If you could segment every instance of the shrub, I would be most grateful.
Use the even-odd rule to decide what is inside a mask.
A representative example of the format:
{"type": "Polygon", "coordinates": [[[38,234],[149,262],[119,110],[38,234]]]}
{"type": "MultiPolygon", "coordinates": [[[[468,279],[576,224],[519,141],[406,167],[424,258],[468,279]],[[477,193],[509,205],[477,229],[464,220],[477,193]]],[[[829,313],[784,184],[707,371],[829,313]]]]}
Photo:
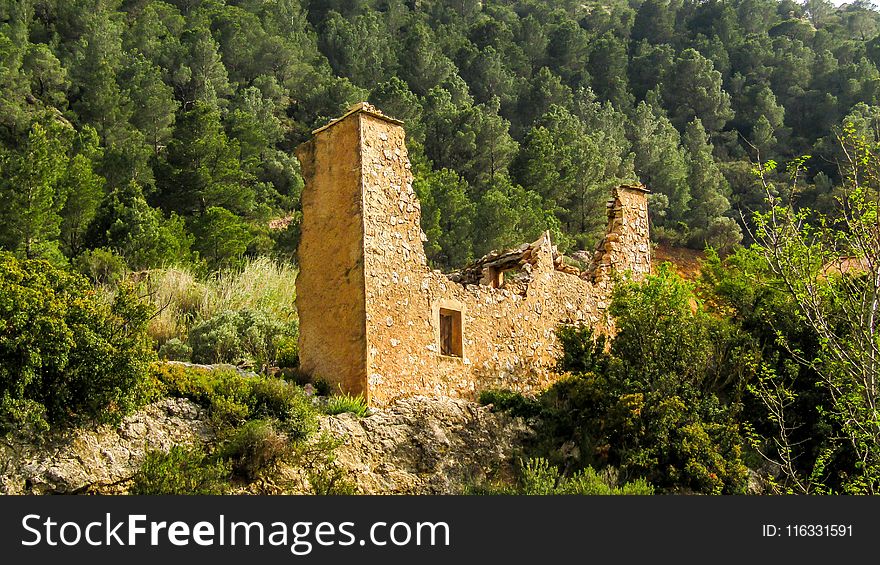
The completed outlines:
{"type": "Polygon", "coordinates": [[[342,440],[323,434],[313,441],[301,444],[296,447],[292,462],[304,470],[312,493],[318,495],[347,495],[356,494],[357,488],[343,467],[337,463],[335,450],[341,444],[342,440]]]}
{"type": "Polygon", "coordinates": [[[279,337],[276,341],[276,365],[280,368],[295,368],[299,366],[298,347],[297,338],[291,335],[285,335],[279,337]]]}
{"type": "Polygon", "coordinates": [[[562,475],[557,467],[544,458],[532,458],[520,463],[518,470],[518,478],[514,484],[496,483],[487,487],[471,486],[467,491],[474,494],[508,495],[654,495],[654,488],[643,479],[639,479],[623,484],[619,484],[616,471],[608,467],[600,474],[591,467],[587,467],[569,476],[562,475]]]}
{"type": "Polygon", "coordinates": [[[150,333],[155,340],[162,343],[174,337],[184,339],[193,326],[211,319],[223,311],[253,310],[262,312],[268,317],[295,328],[296,321],[295,298],[295,286],[296,270],[289,264],[260,257],[246,261],[243,267],[224,269],[203,280],[195,270],[178,267],[151,271],[145,281],[142,293],[151,296],[153,303],[159,311],[150,324],[150,333]]]}
{"type": "Polygon", "coordinates": [[[318,377],[314,382],[315,392],[318,396],[328,396],[331,394],[332,388],[329,382],[326,379],[318,377]]]}
{"type": "Polygon", "coordinates": [[[199,363],[255,363],[261,366],[275,361],[277,352],[276,342],[282,337],[295,335],[296,329],[294,325],[280,322],[259,311],[246,309],[234,311],[224,311],[208,320],[198,324],[191,329],[188,341],[193,350],[192,360],[199,363]]]}
{"type": "Polygon", "coordinates": [[[200,449],[183,446],[175,446],[167,453],[156,451],[148,453],[144,462],[133,478],[133,484],[129,492],[134,495],[211,495],[222,494],[228,489],[229,465],[221,461],[213,460],[200,449]]]}
{"type": "Polygon", "coordinates": [[[362,417],[368,414],[368,407],[366,402],[361,395],[337,394],[329,398],[327,403],[323,409],[326,414],[331,415],[335,415],[348,412],[353,414],[358,417],[362,417]]]}
{"type": "Polygon", "coordinates": [[[152,368],[153,377],[165,394],[177,397],[189,398],[207,409],[215,425],[222,428],[238,426],[250,419],[261,418],[271,418],[277,420],[279,427],[294,440],[304,439],[318,427],[316,409],[300,387],[277,378],[262,376],[243,376],[234,370],[212,370],[157,363],[152,368]]]}
{"type": "Polygon", "coordinates": [[[253,480],[275,467],[277,463],[289,455],[290,451],[290,444],[287,438],[275,428],[273,421],[269,420],[251,420],[235,430],[231,438],[226,442],[221,451],[221,456],[230,461],[234,473],[249,480],[253,480]]]}
{"type": "Polygon", "coordinates": [[[177,338],[172,338],[160,346],[158,353],[159,358],[164,360],[181,361],[188,361],[191,359],[192,351],[191,347],[177,338]]]}
{"type": "Polygon", "coordinates": [[[300,387],[280,379],[269,377],[260,377],[251,380],[251,387],[254,395],[252,411],[253,416],[274,418],[278,420],[282,428],[294,441],[304,439],[317,428],[317,417],[316,410],[309,398],[300,387]]]}
{"type": "Polygon", "coordinates": [[[518,392],[506,390],[487,390],[481,392],[479,396],[479,403],[483,405],[492,405],[494,410],[507,412],[513,415],[526,418],[538,415],[540,412],[540,405],[535,399],[527,397],[518,392]]]}
{"type": "Polygon", "coordinates": [[[609,473],[602,477],[590,466],[567,477],[560,475],[558,468],[545,459],[538,458],[529,460],[522,466],[519,484],[519,494],[532,495],[650,495],[654,492],[652,487],[643,479],[639,479],[621,486],[617,485],[613,474],[609,473]]]}
{"type": "MultiPolygon", "coordinates": [[[[664,491],[695,491],[707,493],[743,493],[748,479],[742,452],[744,438],[738,422],[744,384],[755,364],[749,338],[726,319],[708,314],[698,302],[690,286],[664,266],[656,275],[648,276],[644,283],[619,282],[615,287],[610,309],[617,331],[608,344],[586,327],[561,327],[557,334],[563,350],[557,369],[568,374],[539,397],[533,406],[515,394],[494,391],[483,394],[480,400],[520,415],[537,414],[538,435],[529,452],[569,468],[618,469],[625,478],[643,478],[664,491]]],[[[556,472],[546,467],[529,468],[533,476],[556,472]]]]}
{"type": "Polygon", "coordinates": [[[87,250],[74,259],[73,265],[76,270],[87,277],[96,284],[107,285],[114,285],[123,279],[127,271],[127,266],[124,258],[110,250],[98,248],[99,249],[87,250]]]}
{"type": "Polygon", "coordinates": [[[737,421],[744,378],[749,374],[749,353],[740,334],[724,320],[707,315],[701,308],[688,285],[668,269],[664,268],[641,284],[621,282],[615,288],[611,309],[617,329],[607,354],[587,330],[564,330],[560,339],[565,352],[559,367],[576,373],[555,383],[541,398],[542,452],[551,459],[559,459],[563,445],[569,442],[576,448],[566,452],[575,454],[573,464],[618,468],[625,477],[643,477],[656,487],[669,491],[695,491],[709,493],[743,493],[748,476],[742,457],[743,438],[737,421]]]}
{"type": "Polygon", "coordinates": [[[146,375],[149,361],[154,355],[146,333],[150,307],[140,301],[129,286],[121,285],[113,296],[105,298],[92,289],[84,276],[59,269],[44,261],[17,259],[8,253],[0,253],[0,430],[26,426],[42,430],[55,423],[76,423],[86,420],[115,421],[142,402],[148,394],[146,375]]]}

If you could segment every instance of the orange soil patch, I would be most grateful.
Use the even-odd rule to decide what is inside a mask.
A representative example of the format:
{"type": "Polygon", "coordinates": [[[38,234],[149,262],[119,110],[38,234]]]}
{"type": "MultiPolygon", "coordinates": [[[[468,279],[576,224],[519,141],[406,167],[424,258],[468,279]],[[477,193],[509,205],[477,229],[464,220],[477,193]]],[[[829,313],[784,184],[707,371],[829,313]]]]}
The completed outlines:
{"type": "Polygon", "coordinates": [[[679,247],[673,247],[663,244],[658,244],[653,248],[652,259],[652,269],[655,270],[661,264],[665,262],[670,262],[678,274],[684,278],[690,280],[695,280],[699,277],[702,264],[705,259],[705,255],[702,251],[679,247]]]}

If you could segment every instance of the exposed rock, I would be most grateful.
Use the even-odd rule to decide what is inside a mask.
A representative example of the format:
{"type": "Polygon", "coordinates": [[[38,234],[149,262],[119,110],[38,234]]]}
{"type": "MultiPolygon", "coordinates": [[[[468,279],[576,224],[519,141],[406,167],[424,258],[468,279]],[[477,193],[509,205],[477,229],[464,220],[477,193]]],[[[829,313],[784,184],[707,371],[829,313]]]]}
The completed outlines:
{"type": "Polygon", "coordinates": [[[47,438],[40,446],[28,439],[13,435],[0,439],[0,494],[63,494],[89,492],[124,492],[126,484],[142,464],[146,452],[152,450],[168,450],[175,444],[203,443],[213,439],[213,434],[202,409],[190,401],[182,399],[165,399],[146,407],[124,419],[119,426],[99,426],[75,430],[65,434],[47,438]]]}
{"type": "MultiPolygon", "coordinates": [[[[337,450],[337,461],[354,481],[360,492],[372,494],[444,494],[461,492],[463,485],[510,472],[516,450],[533,433],[521,419],[493,413],[488,409],[472,402],[443,398],[411,397],[359,419],[349,413],[321,418],[321,429],[344,442],[337,450]]],[[[119,426],[97,426],[50,438],[39,445],[15,435],[0,439],[0,494],[20,494],[124,493],[148,450],[168,451],[175,444],[211,444],[215,438],[203,410],[188,400],[166,399],[148,406],[125,419],[119,426]]],[[[272,492],[252,486],[240,488],[239,492],[272,492]]],[[[305,491],[286,481],[288,490],[305,491]]],[[[265,477],[262,481],[268,484],[276,482],[274,477],[265,477]]],[[[297,470],[287,470],[295,478],[297,470]]]]}
{"type": "Polygon", "coordinates": [[[510,474],[515,452],[533,433],[523,420],[497,413],[475,403],[456,399],[415,396],[399,400],[386,409],[377,410],[369,417],[359,418],[347,413],[322,419],[322,429],[346,442],[337,449],[338,462],[348,471],[363,494],[459,494],[465,484],[482,482],[497,474],[510,474]]]}

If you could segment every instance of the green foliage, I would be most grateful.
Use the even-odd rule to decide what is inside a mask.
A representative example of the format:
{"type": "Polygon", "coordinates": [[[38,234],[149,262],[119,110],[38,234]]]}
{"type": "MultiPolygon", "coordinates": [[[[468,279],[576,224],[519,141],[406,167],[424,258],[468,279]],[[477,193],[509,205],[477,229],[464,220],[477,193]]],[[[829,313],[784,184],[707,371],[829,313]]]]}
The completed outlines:
{"type": "Polygon", "coordinates": [[[709,132],[720,131],[728,121],[734,117],[734,113],[730,106],[730,95],[722,89],[722,74],[716,70],[712,61],[700,54],[697,50],[690,48],[684,50],[676,59],[668,73],[661,79],[663,96],[670,118],[680,131],[692,120],[699,119],[709,132]]]}
{"type": "Polygon", "coordinates": [[[480,392],[478,399],[479,403],[483,405],[491,405],[493,409],[503,411],[515,416],[527,418],[538,415],[540,411],[541,406],[535,399],[527,397],[517,392],[505,390],[485,390],[480,392]]]}
{"type": "Polygon", "coordinates": [[[296,335],[295,284],[296,268],[290,264],[263,257],[245,260],[243,265],[221,269],[207,277],[192,267],[175,267],[150,271],[140,287],[141,292],[149,297],[157,311],[150,324],[150,334],[157,342],[162,343],[175,337],[185,342],[192,328],[209,320],[227,310],[236,311],[242,310],[259,311],[260,315],[284,325],[287,330],[284,335],[292,338],[296,335]]]}
{"type": "Polygon", "coordinates": [[[513,167],[518,182],[542,196],[545,208],[551,210],[557,217],[565,234],[574,240],[579,249],[592,249],[605,230],[605,203],[612,188],[635,176],[629,154],[629,143],[621,126],[622,118],[611,106],[592,102],[581,107],[581,112],[589,114],[589,120],[578,118],[562,107],[552,106],[530,131],[513,167]]]}
{"type": "Polygon", "coordinates": [[[529,459],[522,467],[518,494],[533,495],[650,495],[654,493],[653,488],[641,478],[619,486],[609,477],[602,477],[590,466],[569,476],[561,476],[557,467],[553,466],[545,459],[529,459]]]}
{"type": "Polygon", "coordinates": [[[637,177],[654,191],[652,214],[655,237],[699,248],[706,243],[726,248],[737,242],[740,217],[726,210],[762,208],[751,187],[726,175],[732,191],[729,196],[717,171],[734,171],[757,158],[786,162],[809,149],[825,158],[811,166],[808,176],[826,175],[814,190],[823,202],[842,181],[834,134],[842,120],[878,103],[880,14],[868,4],[782,3],[735,0],[728,2],[613,2],[601,5],[517,0],[441,4],[353,2],[167,2],[144,0],[135,3],[9,8],[0,29],[0,151],[5,157],[0,197],[9,216],[0,223],[0,244],[9,251],[63,262],[97,246],[116,250],[134,270],[190,261],[190,241],[212,269],[269,251],[290,257],[297,224],[287,239],[265,235],[267,220],[297,214],[302,180],[290,151],[316,128],[365,98],[406,123],[411,155],[424,150],[426,168],[420,171],[430,260],[442,268],[459,265],[492,248],[520,243],[534,232],[553,229],[561,248],[592,248],[603,225],[602,208],[608,186],[637,177]],[[108,239],[106,210],[92,221],[97,207],[134,182],[146,197],[129,216],[117,211],[112,219],[143,228],[143,235],[117,232],[108,239]],[[95,140],[89,151],[53,144],[54,129],[95,140]],[[502,228],[482,230],[486,220],[502,221],[502,228]],[[50,133],[41,150],[37,126],[50,133]],[[174,237],[154,233],[166,222],[174,237]],[[687,133],[697,119],[705,130],[687,133]],[[509,227],[522,212],[524,226],[509,227]]]}
{"type": "Polygon", "coordinates": [[[212,207],[219,207],[239,213],[246,213],[252,209],[254,201],[254,191],[247,173],[243,170],[239,158],[239,141],[227,137],[222,128],[219,111],[204,103],[200,103],[180,117],[175,128],[174,136],[170,141],[157,175],[157,182],[159,190],[158,201],[165,210],[187,214],[204,214],[212,207]]]}
{"type": "Polygon", "coordinates": [[[112,286],[118,284],[125,276],[127,272],[127,265],[124,258],[110,250],[99,248],[91,250],[86,250],[72,261],[72,266],[75,270],[89,278],[94,284],[112,286]]]}
{"type": "Polygon", "coordinates": [[[655,193],[649,204],[652,211],[654,227],[674,227],[685,219],[690,205],[691,197],[687,179],[687,168],[686,157],[680,146],[680,135],[662,111],[657,106],[642,102],[636,109],[633,117],[630,135],[635,158],[634,165],[639,178],[655,193]],[[656,196],[663,196],[661,200],[656,196]]]}
{"type": "Polygon", "coordinates": [[[0,189],[0,242],[7,248],[29,259],[45,255],[52,252],[46,249],[60,234],[61,217],[60,212],[64,202],[64,194],[58,187],[65,173],[68,161],[61,135],[60,127],[46,128],[36,123],[32,128],[22,151],[18,152],[3,151],[0,155],[0,169],[3,173],[0,189]]]}
{"type": "MultiPolygon", "coordinates": [[[[836,492],[874,494],[880,490],[880,429],[877,418],[876,357],[880,341],[874,321],[880,307],[880,290],[875,273],[880,251],[876,235],[878,190],[880,186],[880,154],[874,141],[866,135],[857,133],[854,124],[848,123],[839,141],[845,153],[845,190],[838,196],[833,216],[781,201],[766,172],[773,170],[773,163],[756,171],[766,192],[770,212],[755,214],[757,244],[753,250],[765,267],[762,277],[781,288],[792,307],[793,318],[806,329],[814,344],[811,351],[801,350],[799,336],[777,333],[777,340],[793,361],[808,371],[780,371],[771,365],[763,368],[762,378],[750,389],[769,413],[776,430],[764,438],[772,448],[757,448],[779,464],[785,479],[781,488],[799,492],[836,492]],[[800,422],[813,420],[817,413],[826,428],[808,441],[809,452],[792,438],[800,422]],[[814,410],[804,410],[799,398],[805,385],[819,389],[821,403],[814,410]],[[800,377],[817,377],[811,382],[798,382],[800,377]]],[[[793,195],[808,156],[789,164],[786,186],[793,195]]]]}
{"type": "Polygon", "coordinates": [[[158,353],[158,359],[176,361],[190,361],[192,354],[192,348],[188,345],[177,338],[172,338],[160,346],[158,353]]]}
{"type": "MultiPolygon", "coordinates": [[[[534,417],[539,431],[533,452],[567,468],[617,469],[624,480],[643,479],[664,492],[744,493],[747,475],[742,452],[745,439],[739,423],[742,391],[754,363],[748,338],[728,321],[711,316],[701,308],[689,285],[665,267],[641,284],[618,281],[610,309],[617,331],[612,338],[595,338],[589,327],[560,328],[558,335],[563,351],[558,370],[569,373],[533,402],[511,393],[488,392],[480,399],[522,416],[534,417]]],[[[546,489],[561,481],[545,463],[533,468],[535,480],[546,489]]],[[[574,482],[563,488],[581,489],[574,482]]],[[[591,481],[589,471],[581,480],[591,481]]]]}
{"type": "Polygon", "coordinates": [[[326,379],[320,377],[315,380],[314,384],[315,388],[315,393],[319,396],[328,396],[332,393],[332,388],[330,384],[326,379]]]}
{"type": "Polygon", "coordinates": [[[427,171],[417,168],[413,186],[420,200],[422,215],[422,228],[428,238],[425,248],[426,255],[437,266],[447,269],[463,266],[473,260],[473,235],[476,208],[468,196],[469,184],[451,171],[445,169],[439,172],[427,171]]]}
{"type": "Polygon", "coordinates": [[[688,221],[692,246],[710,245],[725,251],[729,250],[743,238],[737,224],[725,216],[731,207],[726,195],[730,192],[728,184],[712,157],[712,147],[701,121],[697,118],[688,124],[682,139],[682,144],[685,151],[688,171],[687,179],[692,200],[688,221]]]}
{"type": "Polygon", "coordinates": [[[74,423],[89,420],[116,421],[141,402],[148,392],[145,376],[152,353],[147,337],[146,328],[150,310],[127,285],[118,287],[114,295],[106,299],[90,288],[85,277],[61,270],[39,260],[19,260],[7,253],[0,253],[0,397],[0,424],[4,430],[28,425],[43,430],[50,424],[74,423]]]}
{"type": "Polygon", "coordinates": [[[279,368],[295,368],[299,366],[299,358],[298,341],[295,336],[282,336],[277,339],[275,344],[276,348],[276,363],[279,368]]]}
{"type": "Polygon", "coordinates": [[[192,230],[195,236],[194,248],[208,263],[211,268],[234,265],[241,262],[243,256],[254,239],[249,230],[247,224],[230,211],[221,207],[211,206],[195,222],[192,230]]]}
{"type": "Polygon", "coordinates": [[[331,396],[327,401],[323,408],[324,413],[330,415],[335,415],[343,413],[351,413],[357,417],[365,417],[368,413],[368,407],[363,397],[343,393],[331,396]]]}
{"type": "Polygon", "coordinates": [[[498,483],[473,489],[474,494],[533,495],[545,496],[550,495],[653,495],[655,490],[646,481],[639,479],[623,484],[618,483],[616,472],[608,467],[601,475],[591,467],[587,467],[568,476],[560,474],[559,469],[544,458],[532,458],[525,461],[520,461],[517,480],[513,485],[498,483]]]}
{"type": "Polygon", "coordinates": [[[357,494],[357,487],[348,474],[336,461],[336,448],[340,446],[342,440],[323,434],[306,446],[301,446],[294,455],[292,462],[306,471],[306,475],[312,494],[321,495],[348,495],[357,494]]]}
{"type": "Polygon", "coordinates": [[[138,269],[187,262],[190,257],[190,248],[194,239],[186,230],[180,217],[173,213],[166,218],[161,211],[151,207],[144,198],[142,188],[136,184],[132,183],[123,188],[115,190],[106,196],[97,211],[86,237],[89,246],[108,249],[123,257],[132,269],[138,269]]]}
{"type": "Polygon", "coordinates": [[[220,450],[223,458],[231,462],[232,470],[235,474],[249,480],[254,480],[269,471],[274,470],[279,462],[289,455],[291,447],[286,437],[277,431],[271,420],[251,420],[235,430],[232,435],[224,444],[220,450]]]}
{"type": "Polygon", "coordinates": [[[176,445],[167,453],[155,451],[148,452],[145,461],[134,477],[129,493],[133,495],[215,495],[222,494],[229,489],[229,481],[230,467],[228,463],[214,460],[200,449],[176,445]]]}
{"type": "Polygon", "coordinates": [[[253,363],[259,366],[275,363],[278,355],[278,340],[283,337],[296,336],[296,324],[286,324],[258,310],[243,309],[223,311],[191,328],[188,340],[193,352],[193,361],[200,363],[253,363]]]}
{"type": "Polygon", "coordinates": [[[251,419],[272,419],[278,422],[277,426],[292,440],[301,440],[309,436],[317,427],[316,409],[300,387],[277,378],[264,376],[243,376],[233,370],[208,370],[171,364],[154,364],[151,369],[152,377],[161,391],[167,395],[190,399],[206,408],[215,423],[222,427],[237,426],[251,419]]]}

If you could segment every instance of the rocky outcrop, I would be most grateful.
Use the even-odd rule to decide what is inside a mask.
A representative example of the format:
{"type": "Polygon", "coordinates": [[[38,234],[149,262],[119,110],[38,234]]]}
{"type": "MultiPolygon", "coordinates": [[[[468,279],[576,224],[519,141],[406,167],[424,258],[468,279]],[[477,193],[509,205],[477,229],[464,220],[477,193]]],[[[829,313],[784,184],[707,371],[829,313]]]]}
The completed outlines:
{"type": "Polygon", "coordinates": [[[356,483],[359,491],[365,494],[452,494],[461,492],[465,485],[483,482],[495,476],[509,475],[515,453],[532,432],[521,419],[491,412],[488,408],[463,400],[417,396],[400,400],[390,407],[363,418],[357,418],[350,414],[329,417],[322,421],[322,429],[345,442],[337,450],[337,460],[356,483]]]}
{"type": "Polygon", "coordinates": [[[202,409],[190,401],[181,399],[166,399],[150,405],[124,419],[119,426],[99,426],[71,431],[64,435],[45,438],[42,443],[13,435],[0,439],[0,494],[64,494],[102,492],[124,492],[128,482],[143,462],[146,452],[153,450],[169,450],[172,445],[211,442],[213,434],[202,409]]]}
{"type": "MultiPolygon", "coordinates": [[[[362,418],[347,414],[321,417],[321,430],[341,441],[336,451],[336,462],[363,494],[457,494],[466,485],[509,473],[517,449],[532,433],[522,420],[495,413],[472,402],[443,398],[411,397],[362,418]]],[[[176,444],[213,444],[215,437],[204,410],[188,400],[166,399],[149,406],[128,417],[118,426],[96,426],[45,439],[41,444],[15,435],[0,439],[0,494],[22,494],[124,493],[149,450],[166,451],[176,444]]]]}

